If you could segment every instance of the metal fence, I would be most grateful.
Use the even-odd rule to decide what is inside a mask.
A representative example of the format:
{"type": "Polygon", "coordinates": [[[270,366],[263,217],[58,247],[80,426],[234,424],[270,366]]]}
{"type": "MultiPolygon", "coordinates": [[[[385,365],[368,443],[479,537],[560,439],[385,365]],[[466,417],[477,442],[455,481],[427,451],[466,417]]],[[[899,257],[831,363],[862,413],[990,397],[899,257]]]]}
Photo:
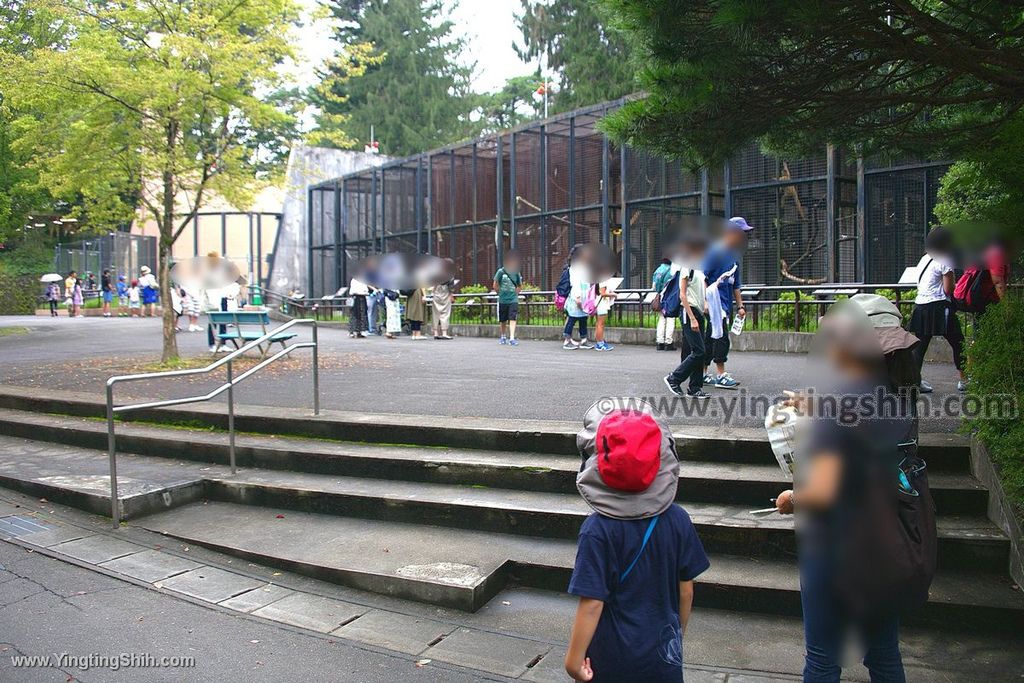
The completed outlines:
{"type": "MultiPolygon", "coordinates": [[[[745,331],[813,332],[817,330],[819,317],[824,315],[830,305],[858,293],[872,293],[885,296],[901,310],[905,320],[909,320],[916,291],[913,285],[883,284],[844,284],[749,286],[741,290],[748,317],[745,331]]],[[[321,321],[348,322],[349,310],[346,297],[294,298],[263,289],[263,301],[288,316],[299,318],[311,318],[321,321]]],[[[653,293],[650,289],[627,289],[618,291],[618,296],[607,317],[607,325],[616,328],[655,328],[659,314],[651,308],[653,293]]],[[[554,291],[525,291],[520,295],[518,324],[560,327],[565,323],[565,313],[554,306],[554,291]]],[[[453,302],[451,324],[498,324],[496,293],[455,294],[453,302]]]]}
{"type": "Polygon", "coordinates": [[[452,258],[462,284],[489,284],[505,248],[518,249],[526,282],[546,291],[555,286],[572,243],[601,241],[617,252],[626,287],[645,288],[662,254],[665,237],[681,215],[744,216],[754,227],[743,262],[743,281],[767,286],[806,285],[840,282],[881,283],[897,281],[905,267],[917,262],[932,215],[938,181],[948,164],[944,162],[863,159],[831,147],[805,159],[766,156],[753,143],[719,168],[694,170],[626,146],[616,147],[595,126],[619,101],[583,109],[493,135],[428,152],[312,186],[308,196],[309,280],[306,292],[318,297],[345,287],[356,262],[373,253],[414,250],[452,258]]]}
{"type": "Polygon", "coordinates": [[[128,278],[138,274],[140,268],[145,264],[155,269],[157,260],[157,243],[155,237],[135,235],[124,232],[113,232],[69,243],[58,243],[54,249],[54,271],[63,275],[73,270],[83,278],[89,273],[93,273],[98,281],[103,269],[110,269],[113,276],[124,275],[128,278]]]}

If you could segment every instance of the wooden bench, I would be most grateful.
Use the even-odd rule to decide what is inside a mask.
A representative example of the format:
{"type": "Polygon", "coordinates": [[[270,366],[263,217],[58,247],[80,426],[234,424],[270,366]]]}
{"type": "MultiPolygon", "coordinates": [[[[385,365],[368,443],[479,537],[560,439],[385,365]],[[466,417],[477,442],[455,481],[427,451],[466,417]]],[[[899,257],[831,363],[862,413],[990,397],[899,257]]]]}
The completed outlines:
{"type": "MultiPolygon", "coordinates": [[[[216,341],[216,352],[229,341],[237,349],[248,343],[264,337],[268,332],[268,326],[271,322],[268,311],[264,310],[221,312],[223,311],[211,311],[207,313],[209,324],[219,326],[233,325],[213,335],[216,341]]],[[[298,336],[295,332],[285,331],[271,336],[265,343],[261,343],[258,347],[262,356],[266,356],[273,344],[278,343],[285,348],[286,342],[298,336]]]]}

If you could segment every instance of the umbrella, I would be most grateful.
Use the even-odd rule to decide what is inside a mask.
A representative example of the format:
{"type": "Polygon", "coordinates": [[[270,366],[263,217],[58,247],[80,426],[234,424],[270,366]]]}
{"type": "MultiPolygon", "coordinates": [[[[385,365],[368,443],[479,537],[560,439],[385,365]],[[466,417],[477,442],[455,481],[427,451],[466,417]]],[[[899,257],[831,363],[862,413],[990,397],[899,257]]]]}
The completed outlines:
{"type": "Polygon", "coordinates": [[[64,278],[60,275],[56,273],[49,273],[41,276],[39,281],[45,283],[56,282],[61,282],[64,278]]]}

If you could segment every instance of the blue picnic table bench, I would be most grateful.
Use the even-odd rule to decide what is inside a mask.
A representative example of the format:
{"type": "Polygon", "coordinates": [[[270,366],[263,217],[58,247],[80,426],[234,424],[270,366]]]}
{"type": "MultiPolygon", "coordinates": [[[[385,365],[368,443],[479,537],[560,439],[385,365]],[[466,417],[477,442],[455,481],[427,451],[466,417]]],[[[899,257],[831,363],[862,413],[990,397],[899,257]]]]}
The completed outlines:
{"type": "MultiPolygon", "coordinates": [[[[268,332],[268,327],[271,323],[268,311],[264,310],[212,311],[207,313],[210,325],[217,325],[219,331],[214,333],[217,351],[227,343],[233,344],[236,349],[242,346],[265,336],[268,332]]],[[[285,331],[271,336],[266,342],[259,345],[261,355],[265,356],[275,342],[285,347],[287,342],[297,336],[295,332],[285,331]]]]}

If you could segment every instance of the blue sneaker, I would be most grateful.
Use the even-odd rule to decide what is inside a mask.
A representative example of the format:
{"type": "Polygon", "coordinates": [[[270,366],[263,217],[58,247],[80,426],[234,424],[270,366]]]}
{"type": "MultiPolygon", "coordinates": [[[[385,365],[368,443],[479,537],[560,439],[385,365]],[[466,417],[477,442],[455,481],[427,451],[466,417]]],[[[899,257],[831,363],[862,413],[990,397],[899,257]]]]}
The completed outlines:
{"type": "Polygon", "coordinates": [[[598,351],[606,351],[604,342],[596,342],[594,346],[593,345],[593,350],[598,351]]]}
{"type": "Polygon", "coordinates": [[[507,339],[505,336],[501,336],[499,340],[499,344],[502,345],[506,345],[507,343],[507,339]]]}
{"type": "Polygon", "coordinates": [[[713,383],[715,387],[726,389],[736,389],[740,384],[727,373],[723,373],[715,378],[713,383]]]}
{"type": "Polygon", "coordinates": [[[508,341],[509,346],[517,346],[519,345],[519,341],[517,339],[513,338],[508,341]]]}

